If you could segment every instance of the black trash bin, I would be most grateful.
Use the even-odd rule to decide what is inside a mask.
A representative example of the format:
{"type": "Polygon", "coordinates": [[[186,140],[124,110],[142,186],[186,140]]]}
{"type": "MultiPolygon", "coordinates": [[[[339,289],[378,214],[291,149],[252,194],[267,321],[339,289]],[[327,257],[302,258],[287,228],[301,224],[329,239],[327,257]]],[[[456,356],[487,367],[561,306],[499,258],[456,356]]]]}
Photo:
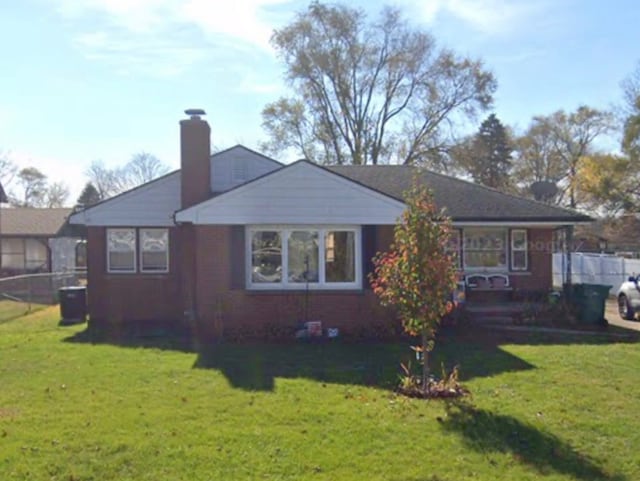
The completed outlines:
{"type": "Polygon", "coordinates": [[[73,324],[86,322],[87,310],[87,305],[86,286],[71,286],[69,287],[63,287],[58,290],[60,306],[60,311],[62,319],[61,324],[73,324]]]}

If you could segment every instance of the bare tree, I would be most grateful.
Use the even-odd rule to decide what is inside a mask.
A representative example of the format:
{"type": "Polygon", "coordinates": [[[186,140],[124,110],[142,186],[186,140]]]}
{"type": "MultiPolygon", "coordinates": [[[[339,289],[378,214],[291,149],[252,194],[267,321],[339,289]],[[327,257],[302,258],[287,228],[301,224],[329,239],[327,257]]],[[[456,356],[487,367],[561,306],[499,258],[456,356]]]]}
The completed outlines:
{"type": "Polygon", "coordinates": [[[124,168],[124,175],[129,186],[134,187],[148,182],[165,174],[169,171],[169,167],[152,154],[145,152],[141,152],[134,155],[124,168]]]}
{"type": "Polygon", "coordinates": [[[98,192],[100,200],[106,199],[127,189],[127,186],[124,174],[121,169],[111,169],[105,166],[104,162],[100,160],[95,160],[90,165],[85,172],[86,176],[98,192]]]}
{"type": "Polygon", "coordinates": [[[55,182],[48,185],[46,189],[45,196],[45,203],[44,207],[52,208],[64,206],[70,194],[68,186],[62,182],[55,182]]]}
{"type": "Polygon", "coordinates": [[[306,10],[298,14],[292,23],[274,33],[272,42],[284,64],[286,77],[294,92],[294,97],[280,99],[266,106],[263,111],[263,126],[271,138],[262,148],[274,154],[290,148],[311,160],[325,163],[352,164],[373,164],[389,162],[412,164],[436,161],[450,142],[456,122],[473,117],[491,104],[496,82],[492,74],[484,69],[480,61],[458,56],[450,51],[437,49],[435,40],[428,32],[411,28],[396,8],[383,8],[378,21],[368,23],[364,11],[343,5],[329,5],[313,2],[306,10]]]}
{"type": "Polygon", "coordinates": [[[148,182],[168,172],[169,167],[153,155],[145,152],[141,152],[132,156],[131,160],[123,166],[111,168],[106,167],[103,161],[97,160],[93,161],[85,172],[86,176],[97,192],[100,201],[106,199],[140,185],[148,182]]]}
{"type": "Polygon", "coordinates": [[[0,182],[5,189],[6,190],[15,178],[18,169],[16,165],[12,159],[9,152],[0,151],[0,182]]]}

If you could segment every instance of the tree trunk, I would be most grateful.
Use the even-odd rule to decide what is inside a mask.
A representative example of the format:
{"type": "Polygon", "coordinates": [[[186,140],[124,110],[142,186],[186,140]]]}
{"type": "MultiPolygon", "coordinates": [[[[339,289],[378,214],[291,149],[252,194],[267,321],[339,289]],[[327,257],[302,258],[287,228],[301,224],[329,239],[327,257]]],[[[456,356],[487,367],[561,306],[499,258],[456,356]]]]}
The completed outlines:
{"type": "Polygon", "coordinates": [[[428,338],[427,331],[425,328],[422,332],[422,358],[423,362],[422,383],[422,387],[425,393],[429,394],[429,376],[430,372],[429,365],[429,353],[427,349],[428,347],[428,338]]]}

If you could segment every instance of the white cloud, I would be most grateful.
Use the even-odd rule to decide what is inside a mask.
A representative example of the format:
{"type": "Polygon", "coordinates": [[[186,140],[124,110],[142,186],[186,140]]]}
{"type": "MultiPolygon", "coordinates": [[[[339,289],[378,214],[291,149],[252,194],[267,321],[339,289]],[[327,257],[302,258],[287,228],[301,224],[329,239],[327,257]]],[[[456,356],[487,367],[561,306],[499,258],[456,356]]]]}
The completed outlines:
{"type": "Polygon", "coordinates": [[[86,0],[79,2],[72,0],[51,0],[77,33],[73,41],[87,58],[104,61],[114,64],[120,72],[143,71],[153,75],[174,75],[182,73],[194,63],[215,51],[228,53],[236,51],[271,54],[269,43],[275,17],[270,10],[279,5],[288,4],[291,0],[236,0],[228,2],[214,2],[206,0],[86,0]]]}
{"type": "Polygon", "coordinates": [[[505,34],[520,30],[527,25],[533,16],[537,16],[544,12],[550,5],[549,0],[429,0],[425,1],[407,0],[404,3],[412,6],[420,11],[424,19],[429,23],[433,23],[440,14],[448,14],[458,18],[484,34],[505,34]]]}

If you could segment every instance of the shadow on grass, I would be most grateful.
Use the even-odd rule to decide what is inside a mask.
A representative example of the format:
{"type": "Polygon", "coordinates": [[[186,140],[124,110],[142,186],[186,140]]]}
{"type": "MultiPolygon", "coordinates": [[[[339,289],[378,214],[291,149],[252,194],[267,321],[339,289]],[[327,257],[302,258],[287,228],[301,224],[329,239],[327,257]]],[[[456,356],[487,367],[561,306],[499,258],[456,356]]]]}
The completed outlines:
{"type": "MultiPolygon", "coordinates": [[[[387,342],[348,342],[344,340],[314,342],[260,343],[222,343],[203,345],[194,345],[186,333],[165,328],[153,330],[119,332],[111,330],[98,332],[89,328],[64,339],[65,342],[114,345],[127,348],[152,348],[197,354],[193,368],[220,370],[234,387],[249,390],[274,390],[275,378],[307,378],[322,382],[370,386],[393,390],[397,385],[401,362],[408,363],[414,354],[408,346],[415,343],[410,340],[387,342]]],[[[432,357],[432,365],[435,372],[440,372],[441,362],[449,370],[456,365],[461,366],[461,380],[465,381],[479,376],[489,376],[505,372],[530,369],[534,366],[492,344],[480,343],[459,339],[454,332],[445,332],[439,339],[432,357]]]]}
{"type": "Polygon", "coordinates": [[[488,454],[492,452],[511,453],[514,460],[522,464],[526,464],[543,476],[554,472],[567,475],[585,481],[622,481],[627,478],[618,474],[613,475],[605,472],[593,461],[576,451],[567,443],[552,434],[540,430],[533,426],[525,424],[514,417],[496,414],[482,409],[477,409],[466,402],[452,402],[447,404],[447,417],[442,423],[443,430],[461,435],[464,443],[474,450],[488,454]]]}

